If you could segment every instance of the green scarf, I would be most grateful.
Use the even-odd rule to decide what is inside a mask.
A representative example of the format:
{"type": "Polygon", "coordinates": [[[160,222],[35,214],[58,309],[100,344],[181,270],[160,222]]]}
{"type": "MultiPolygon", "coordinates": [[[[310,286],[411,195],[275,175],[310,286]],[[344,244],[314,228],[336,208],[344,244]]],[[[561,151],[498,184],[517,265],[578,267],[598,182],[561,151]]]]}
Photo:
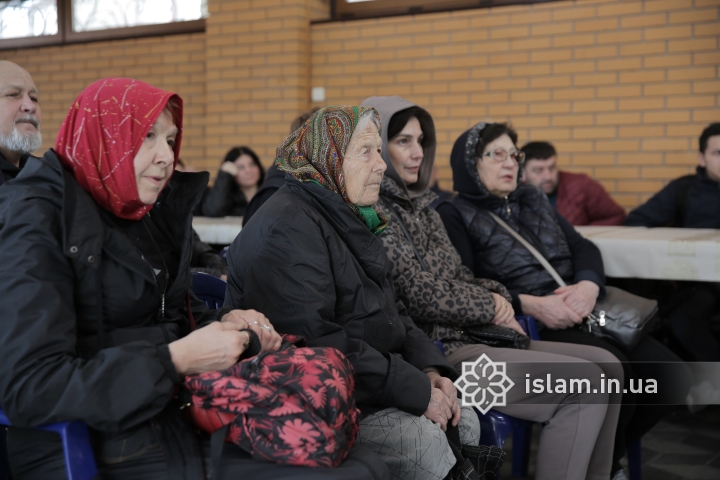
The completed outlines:
{"type": "Polygon", "coordinates": [[[359,212],[358,216],[366,225],[373,234],[377,236],[381,234],[388,226],[388,220],[384,218],[382,219],[379,217],[377,211],[370,206],[356,206],[359,212]]]}

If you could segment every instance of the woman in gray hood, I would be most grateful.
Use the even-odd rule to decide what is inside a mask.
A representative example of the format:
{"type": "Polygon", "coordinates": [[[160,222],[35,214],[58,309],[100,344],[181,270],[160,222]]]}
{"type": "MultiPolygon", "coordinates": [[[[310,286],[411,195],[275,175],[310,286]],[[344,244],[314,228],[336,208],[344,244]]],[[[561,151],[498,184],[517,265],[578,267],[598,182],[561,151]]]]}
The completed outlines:
{"type": "Polygon", "coordinates": [[[393,267],[393,281],[396,295],[406,306],[411,317],[431,338],[442,342],[448,361],[462,372],[462,362],[474,362],[484,353],[494,362],[507,362],[506,373],[515,385],[507,393],[505,406],[497,406],[497,410],[519,418],[547,424],[542,430],[535,479],[609,479],[615,431],[622,394],[590,394],[600,390],[601,373],[623,384],[623,371],[617,359],[605,350],[577,345],[532,341],[528,350],[497,348],[475,343],[461,332],[464,326],[491,322],[524,333],[515,319],[507,288],[495,281],[477,278],[464,265],[449,238],[440,217],[430,205],[437,197],[429,188],[436,147],[435,125],[428,112],[402,97],[368,97],[362,105],[376,107],[382,118],[383,155],[387,168],[376,207],[390,219],[388,227],[380,237],[393,267]],[[526,388],[526,373],[532,378],[589,379],[592,387],[585,393],[534,392],[526,388]]]}

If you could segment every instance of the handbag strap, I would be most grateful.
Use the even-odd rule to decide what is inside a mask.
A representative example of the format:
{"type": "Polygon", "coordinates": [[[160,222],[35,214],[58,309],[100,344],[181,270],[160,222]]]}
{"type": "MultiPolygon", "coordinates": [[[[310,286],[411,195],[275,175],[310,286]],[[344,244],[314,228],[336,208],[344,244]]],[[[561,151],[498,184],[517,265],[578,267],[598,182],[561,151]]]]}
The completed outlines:
{"type": "Polygon", "coordinates": [[[503,220],[498,216],[492,212],[488,212],[496,222],[506,230],[528,250],[535,257],[558,284],[559,286],[563,287],[567,285],[557,272],[542,254],[539,252],[526,240],[518,233],[514,230],[503,220]]]}
{"type": "Polygon", "coordinates": [[[397,218],[400,226],[405,236],[409,242],[413,250],[414,254],[418,261],[420,265],[422,270],[427,272],[428,270],[423,258],[417,248],[404,223],[400,214],[394,207],[390,202],[381,197],[382,203],[388,207],[397,218]]]}

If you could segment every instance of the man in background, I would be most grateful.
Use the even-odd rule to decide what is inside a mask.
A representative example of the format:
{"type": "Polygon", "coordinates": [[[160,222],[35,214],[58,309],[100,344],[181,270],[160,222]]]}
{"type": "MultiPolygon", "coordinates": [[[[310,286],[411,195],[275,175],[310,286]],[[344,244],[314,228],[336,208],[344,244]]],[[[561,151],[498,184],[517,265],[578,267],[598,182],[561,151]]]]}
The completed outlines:
{"type": "MultiPolygon", "coordinates": [[[[629,214],[625,222],[627,226],[696,228],[720,229],[720,123],[714,123],[705,128],[699,138],[698,164],[695,174],[673,180],[644,204],[638,207],[629,214]]],[[[713,323],[717,324],[717,319],[720,314],[720,283],[706,282],[660,282],[654,295],[659,301],[659,316],[664,319],[671,335],[679,343],[680,351],[688,360],[713,362],[720,361],[720,339],[713,331],[713,323]]]]}
{"type": "Polygon", "coordinates": [[[17,176],[31,152],[40,148],[42,141],[40,130],[40,116],[41,112],[38,100],[38,92],[33,80],[28,72],[16,64],[8,61],[0,60],[0,185],[17,176]]]}
{"type": "Polygon", "coordinates": [[[557,154],[553,145],[547,142],[530,142],[521,149],[525,154],[525,161],[523,173],[523,181],[537,187],[544,193],[559,212],[564,217],[574,226],[595,225],[621,225],[625,217],[624,209],[614,201],[600,184],[586,175],[578,173],[560,172],[557,166],[557,154]]]}

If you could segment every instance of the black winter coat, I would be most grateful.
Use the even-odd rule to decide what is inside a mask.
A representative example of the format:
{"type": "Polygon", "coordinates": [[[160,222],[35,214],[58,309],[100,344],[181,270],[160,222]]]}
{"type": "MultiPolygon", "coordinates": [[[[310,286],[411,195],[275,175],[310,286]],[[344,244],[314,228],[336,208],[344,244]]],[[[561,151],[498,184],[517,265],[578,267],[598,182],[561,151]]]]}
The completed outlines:
{"type": "Polygon", "coordinates": [[[264,180],[262,184],[247,206],[243,218],[242,227],[244,227],[259,208],[278,190],[285,184],[286,174],[278,169],[276,165],[273,164],[266,172],[264,180]]]}
{"type": "MultiPolygon", "coordinates": [[[[161,292],[150,264],[145,261],[130,240],[107,221],[100,208],[64,169],[51,149],[42,160],[31,158],[16,179],[0,188],[0,306],[3,327],[0,331],[0,347],[4,361],[0,376],[0,402],[14,426],[29,426],[80,419],[91,428],[97,461],[101,462],[107,451],[116,451],[135,434],[147,435],[150,429],[163,447],[176,455],[174,478],[183,478],[193,461],[183,466],[183,457],[199,462],[200,454],[171,401],[175,387],[181,382],[169,355],[168,344],[190,332],[187,308],[190,285],[189,264],[191,253],[191,211],[205,187],[208,175],[176,172],[150,214],[171,229],[170,237],[178,240],[181,256],[177,277],[167,290],[164,318],[160,319],[161,292]]],[[[190,295],[195,320],[199,326],[219,318],[226,310],[208,312],[203,302],[190,295]]],[[[188,477],[202,475],[202,464],[197,465],[188,477]]]]}
{"type": "Polygon", "coordinates": [[[18,175],[27,159],[27,156],[23,157],[20,162],[20,168],[16,166],[4,158],[4,156],[0,153],[0,185],[14,178],[18,175]]]}
{"type": "Polygon", "coordinates": [[[633,210],[627,217],[624,223],[627,226],[635,226],[658,227],[669,226],[691,228],[705,228],[720,229],[720,183],[709,178],[705,168],[698,166],[696,175],[680,178],[673,181],[642,205],[633,210]]]}
{"type": "Polygon", "coordinates": [[[318,185],[289,179],[260,209],[232,244],[228,253],[229,274],[226,306],[262,311],[279,332],[302,335],[314,346],[336,347],[349,359],[354,368],[356,380],[355,398],[363,412],[395,407],[419,416],[427,409],[431,391],[429,379],[420,369],[436,366],[445,376],[457,377],[456,373],[433,343],[406,315],[402,303],[395,300],[391,279],[391,269],[382,244],[355,215],[339,195],[318,185]]]}
{"type": "Polygon", "coordinates": [[[237,216],[243,216],[248,203],[242,191],[238,186],[234,176],[221,170],[216,177],[213,187],[208,190],[202,202],[201,209],[203,216],[212,217],[237,216]]]}
{"type": "Polygon", "coordinates": [[[544,296],[552,293],[558,286],[551,276],[525,247],[491,217],[489,211],[500,217],[543,255],[569,285],[584,280],[591,280],[604,290],[604,270],[600,253],[594,244],[580,236],[574,229],[552,206],[545,195],[536,187],[529,185],[521,185],[507,197],[501,198],[491,194],[474,175],[469,174],[464,154],[465,134],[455,145],[461,144],[463,148],[454,148],[451,160],[455,189],[459,193],[438,208],[451,240],[460,253],[464,264],[473,270],[476,277],[487,278],[498,281],[507,287],[513,299],[513,306],[518,315],[522,310],[519,294],[544,296]]]}

